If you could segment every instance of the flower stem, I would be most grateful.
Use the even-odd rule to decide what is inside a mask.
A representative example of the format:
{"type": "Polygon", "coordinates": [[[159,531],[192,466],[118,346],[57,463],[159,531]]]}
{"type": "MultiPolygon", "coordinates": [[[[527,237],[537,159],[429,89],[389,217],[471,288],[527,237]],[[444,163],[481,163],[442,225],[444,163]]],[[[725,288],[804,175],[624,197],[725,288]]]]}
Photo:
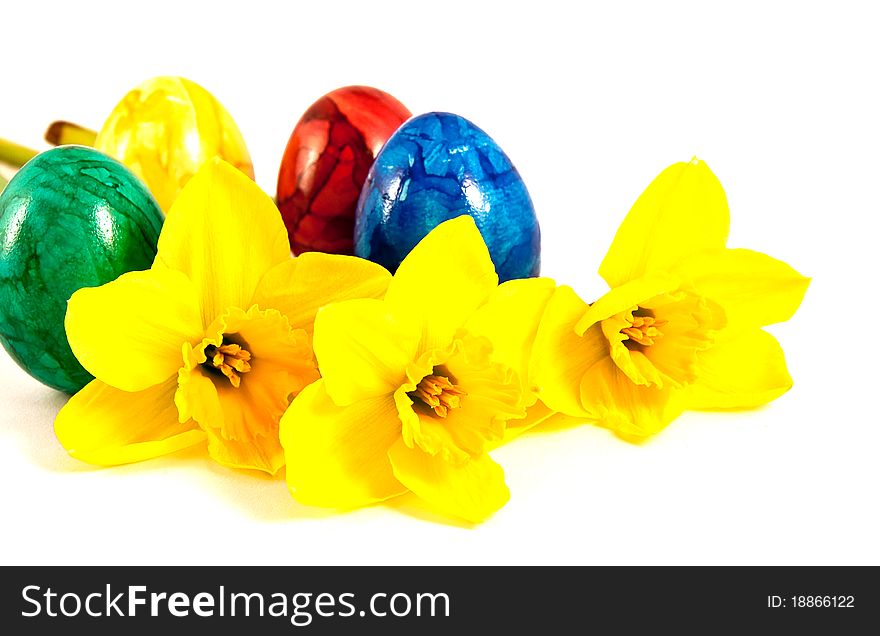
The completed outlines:
{"type": "Polygon", "coordinates": [[[73,144],[93,147],[97,134],[95,131],[73,123],[65,121],[54,121],[47,129],[44,137],[47,142],[55,146],[73,144]]]}
{"type": "Polygon", "coordinates": [[[13,167],[21,167],[39,152],[4,139],[0,138],[0,162],[7,164],[13,167]]]}

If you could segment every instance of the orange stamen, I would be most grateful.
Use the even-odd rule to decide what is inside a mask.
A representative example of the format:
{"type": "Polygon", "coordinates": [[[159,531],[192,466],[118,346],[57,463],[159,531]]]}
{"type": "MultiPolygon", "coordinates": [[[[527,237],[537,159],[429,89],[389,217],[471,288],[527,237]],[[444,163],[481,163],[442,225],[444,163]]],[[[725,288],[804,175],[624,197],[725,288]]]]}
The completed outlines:
{"type": "Polygon", "coordinates": [[[461,407],[461,398],[466,396],[466,393],[444,376],[431,374],[421,380],[414,391],[408,394],[411,398],[419,400],[433,410],[435,414],[441,418],[447,417],[449,410],[461,407]]]}

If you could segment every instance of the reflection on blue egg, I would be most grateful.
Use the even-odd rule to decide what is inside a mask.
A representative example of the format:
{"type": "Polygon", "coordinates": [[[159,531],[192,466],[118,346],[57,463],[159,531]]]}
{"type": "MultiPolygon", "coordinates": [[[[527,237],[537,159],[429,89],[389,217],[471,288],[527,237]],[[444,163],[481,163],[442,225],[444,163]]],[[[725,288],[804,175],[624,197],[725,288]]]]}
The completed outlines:
{"type": "Polygon", "coordinates": [[[501,281],[538,275],[540,271],[540,231],[533,205],[523,181],[506,155],[486,133],[464,118],[450,113],[428,113],[409,120],[390,138],[376,158],[362,190],[356,211],[355,232],[355,254],[380,264],[394,272],[407,254],[429,231],[444,221],[466,214],[473,217],[486,243],[501,281]]]}

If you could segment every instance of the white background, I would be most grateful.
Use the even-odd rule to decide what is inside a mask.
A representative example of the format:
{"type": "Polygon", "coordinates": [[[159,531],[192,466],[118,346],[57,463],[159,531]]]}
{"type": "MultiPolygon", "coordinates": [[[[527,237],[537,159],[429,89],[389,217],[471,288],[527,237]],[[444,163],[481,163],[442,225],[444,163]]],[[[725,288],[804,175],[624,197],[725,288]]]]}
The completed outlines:
{"type": "Polygon", "coordinates": [[[2,9],[4,66],[0,81],[0,135],[40,148],[44,126],[59,117],[97,128],[122,95],[148,76],[186,75],[211,90],[234,116],[248,142],[260,185],[273,194],[281,153],[300,114],[318,97],[336,87],[360,82],[390,91],[416,113],[445,109],[468,117],[492,135],[517,165],[532,194],[543,229],[543,274],[572,285],[590,301],[605,289],[595,272],[620,220],[643,188],[668,164],[697,156],[708,163],[726,187],[732,213],[731,245],[767,251],[814,279],[796,318],[773,329],[786,350],[795,388],[773,404],[751,413],[687,414],[649,443],[635,447],[591,426],[529,436],[493,453],[505,469],[513,498],[493,519],[475,529],[458,526],[419,508],[412,500],[341,514],[300,506],[288,496],[284,482],[233,471],[210,462],[200,450],[122,468],[96,469],[69,458],[54,438],[51,424],[65,397],[31,380],[0,350],[0,562],[27,564],[577,563],[880,564],[878,368],[877,234],[880,122],[877,21],[868,3],[730,3],[726,10],[703,3],[607,3],[542,2],[523,5],[444,1],[429,4],[412,2],[206,3],[203,11],[179,1],[126,4],[59,3],[59,8],[24,1],[2,9]]]}

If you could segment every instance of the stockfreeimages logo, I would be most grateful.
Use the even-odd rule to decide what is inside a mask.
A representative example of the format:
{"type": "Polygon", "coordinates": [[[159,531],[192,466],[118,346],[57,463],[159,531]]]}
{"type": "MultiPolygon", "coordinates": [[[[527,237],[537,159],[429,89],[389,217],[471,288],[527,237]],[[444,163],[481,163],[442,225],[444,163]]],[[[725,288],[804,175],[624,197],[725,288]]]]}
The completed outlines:
{"type": "Polygon", "coordinates": [[[221,585],[216,592],[200,592],[193,594],[182,592],[155,592],[142,585],[130,585],[124,588],[114,588],[108,583],[103,590],[83,594],[76,592],[61,592],[35,585],[28,585],[22,588],[22,598],[26,607],[21,613],[23,618],[128,617],[220,618],[227,617],[255,617],[286,618],[295,627],[309,626],[316,617],[327,618],[359,618],[450,617],[450,599],[446,593],[374,593],[359,610],[355,593],[346,592],[337,594],[304,592],[293,593],[231,592],[221,585]]]}

